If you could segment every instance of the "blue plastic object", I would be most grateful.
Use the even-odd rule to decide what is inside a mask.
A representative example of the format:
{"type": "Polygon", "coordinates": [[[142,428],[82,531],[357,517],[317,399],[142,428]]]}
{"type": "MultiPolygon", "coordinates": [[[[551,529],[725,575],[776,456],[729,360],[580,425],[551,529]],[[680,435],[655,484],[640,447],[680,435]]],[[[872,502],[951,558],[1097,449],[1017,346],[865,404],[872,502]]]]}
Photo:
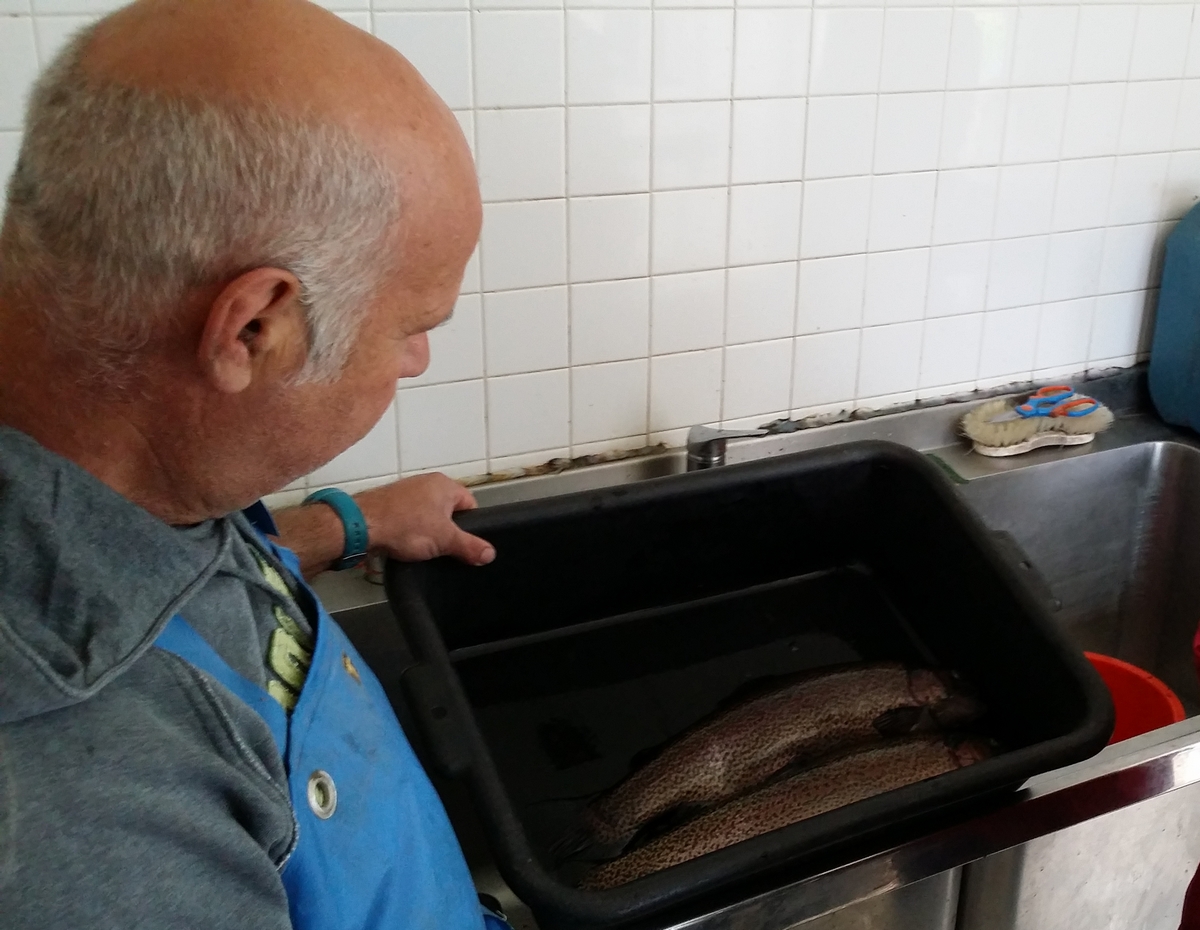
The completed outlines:
{"type": "Polygon", "coordinates": [[[368,551],[369,535],[367,524],[360,508],[350,495],[338,489],[327,488],[312,493],[304,499],[303,504],[323,503],[332,508],[343,524],[345,541],[342,556],[332,567],[334,571],[342,571],[355,567],[365,560],[368,551]]]}
{"type": "Polygon", "coordinates": [[[1073,390],[1067,386],[1060,389],[1045,388],[1030,396],[1026,402],[1014,408],[1016,413],[1023,418],[1044,417],[1049,417],[1055,408],[1074,394],[1073,390]]]}
{"type": "Polygon", "coordinates": [[[1019,404],[1013,409],[1016,414],[1025,419],[1037,418],[1064,417],[1074,418],[1085,416],[1099,409],[1100,404],[1092,398],[1085,395],[1077,394],[1070,386],[1046,386],[1035,392],[1023,403],[1019,404]]]}
{"type": "Polygon", "coordinates": [[[1080,399],[1082,402],[1071,408],[1064,410],[1062,415],[1071,418],[1081,417],[1086,416],[1098,410],[1101,405],[1093,399],[1084,397],[1080,399]]]}
{"type": "Polygon", "coordinates": [[[1200,206],[1196,206],[1183,218],[1167,240],[1149,372],[1149,386],[1153,401],[1161,417],[1170,423],[1200,430],[1200,206]]]}

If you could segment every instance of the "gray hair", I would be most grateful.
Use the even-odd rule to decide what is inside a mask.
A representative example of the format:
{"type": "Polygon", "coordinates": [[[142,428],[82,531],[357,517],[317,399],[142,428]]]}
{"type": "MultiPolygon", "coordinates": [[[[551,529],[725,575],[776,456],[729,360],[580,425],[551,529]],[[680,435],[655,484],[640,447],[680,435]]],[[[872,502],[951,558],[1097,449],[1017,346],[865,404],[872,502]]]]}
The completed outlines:
{"type": "Polygon", "coordinates": [[[309,354],[299,380],[332,380],[340,373],[369,303],[394,265],[394,231],[400,208],[395,175],[347,131],[326,122],[287,116],[272,108],[186,100],[86,76],[79,61],[93,30],[79,33],[37,81],[30,97],[23,143],[9,187],[0,245],[0,293],[19,294],[55,335],[114,371],[131,364],[161,326],[169,324],[193,289],[222,282],[248,270],[268,266],[289,270],[299,279],[308,326],[309,354]]]}

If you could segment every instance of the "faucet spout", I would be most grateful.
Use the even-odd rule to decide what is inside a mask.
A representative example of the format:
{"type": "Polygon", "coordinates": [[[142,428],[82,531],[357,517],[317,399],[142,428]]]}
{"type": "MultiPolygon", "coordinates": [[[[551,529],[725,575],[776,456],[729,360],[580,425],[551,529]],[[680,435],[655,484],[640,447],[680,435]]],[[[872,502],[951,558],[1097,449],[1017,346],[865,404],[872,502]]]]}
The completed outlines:
{"type": "Polygon", "coordinates": [[[725,464],[727,444],[730,439],[763,437],[772,433],[770,426],[751,430],[721,430],[702,425],[695,425],[689,430],[687,441],[687,471],[693,471],[706,469],[725,464]]]}

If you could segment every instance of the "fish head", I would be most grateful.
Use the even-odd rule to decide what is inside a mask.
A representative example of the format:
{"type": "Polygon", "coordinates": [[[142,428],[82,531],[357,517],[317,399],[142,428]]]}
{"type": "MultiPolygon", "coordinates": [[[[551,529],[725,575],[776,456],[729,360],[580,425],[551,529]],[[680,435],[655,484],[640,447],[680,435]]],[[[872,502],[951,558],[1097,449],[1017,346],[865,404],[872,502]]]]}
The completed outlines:
{"type": "Polygon", "coordinates": [[[987,742],[977,738],[967,738],[951,748],[960,767],[965,767],[990,758],[993,754],[992,746],[987,742]]]}
{"type": "Polygon", "coordinates": [[[930,707],[930,713],[938,727],[944,729],[954,728],[970,722],[983,715],[985,707],[975,696],[964,693],[958,693],[951,695],[930,707]]]}
{"type": "Polygon", "coordinates": [[[951,694],[951,677],[943,673],[927,669],[913,669],[908,671],[908,682],[909,690],[916,703],[922,706],[930,706],[946,699],[951,694]]]}
{"type": "Polygon", "coordinates": [[[914,698],[921,705],[928,709],[937,728],[952,728],[970,722],[983,714],[984,706],[961,679],[952,672],[918,669],[909,672],[909,686],[914,698]]]}

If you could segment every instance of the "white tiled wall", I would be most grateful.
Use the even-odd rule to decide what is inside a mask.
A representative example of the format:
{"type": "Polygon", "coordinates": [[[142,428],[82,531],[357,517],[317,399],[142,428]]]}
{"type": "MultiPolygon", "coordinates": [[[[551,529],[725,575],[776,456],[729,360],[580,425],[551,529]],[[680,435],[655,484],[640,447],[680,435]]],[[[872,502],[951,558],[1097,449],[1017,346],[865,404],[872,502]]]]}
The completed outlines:
{"type": "MultiPolygon", "coordinates": [[[[365,441],[310,477],[308,485],[355,482],[440,467],[461,476],[662,439],[675,442],[692,423],[753,424],[773,417],[894,403],[981,386],[1133,363],[1146,346],[1145,326],[1161,238],[1200,193],[1200,32],[1193,3],[1025,3],[836,0],[333,0],[325,4],[406,53],[456,111],[477,155],[486,215],[482,241],[452,321],[434,333],[431,370],[399,390],[397,403],[365,441]]],[[[113,5],[105,0],[0,0],[0,171],[15,158],[22,98],[36,69],[76,26],[113,5]]]]}

